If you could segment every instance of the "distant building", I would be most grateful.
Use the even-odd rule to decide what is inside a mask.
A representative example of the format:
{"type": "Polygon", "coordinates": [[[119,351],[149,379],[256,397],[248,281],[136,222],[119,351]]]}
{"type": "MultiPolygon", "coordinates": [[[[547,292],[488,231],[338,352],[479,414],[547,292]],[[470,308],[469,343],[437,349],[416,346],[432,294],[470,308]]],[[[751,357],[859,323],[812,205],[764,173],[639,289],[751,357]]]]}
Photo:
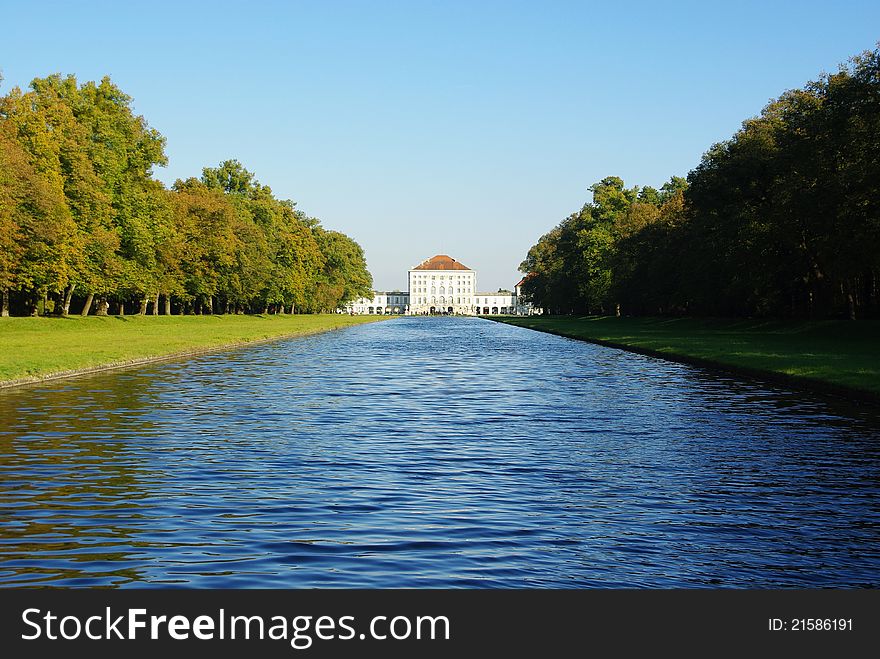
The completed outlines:
{"type": "Polygon", "coordinates": [[[376,291],[372,298],[360,298],[348,304],[343,310],[348,313],[353,313],[357,315],[369,314],[370,315],[376,314],[380,315],[389,314],[406,314],[409,303],[409,294],[401,291],[381,292],[376,291]]]}
{"type": "Polygon", "coordinates": [[[526,275],[514,286],[515,306],[515,315],[528,315],[543,314],[543,309],[533,307],[531,303],[527,301],[522,292],[522,287],[530,275],[526,275]]]}
{"type": "Polygon", "coordinates": [[[437,255],[408,270],[408,283],[410,298],[410,313],[415,315],[443,313],[472,315],[474,311],[473,297],[476,289],[476,272],[446,255],[437,255]]]}
{"type": "Polygon", "coordinates": [[[419,315],[447,314],[470,315],[529,315],[536,312],[530,306],[520,301],[520,288],[522,281],[517,284],[514,291],[476,292],[476,272],[447,255],[437,255],[408,270],[408,291],[374,292],[372,298],[360,298],[346,305],[340,312],[355,314],[396,314],[419,315]]]}
{"type": "Polygon", "coordinates": [[[516,313],[516,296],[510,291],[500,290],[494,293],[486,292],[478,292],[474,299],[475,313],[479,315],[511,315],[516,313]]]}

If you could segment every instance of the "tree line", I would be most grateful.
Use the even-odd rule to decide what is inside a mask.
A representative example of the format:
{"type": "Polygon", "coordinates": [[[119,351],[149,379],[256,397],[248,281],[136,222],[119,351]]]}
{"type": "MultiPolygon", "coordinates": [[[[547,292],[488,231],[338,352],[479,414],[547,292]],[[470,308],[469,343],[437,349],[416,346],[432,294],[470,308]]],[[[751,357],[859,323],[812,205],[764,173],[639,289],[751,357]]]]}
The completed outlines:
{"type": "Polygon", "coordinates": [[[619,177],[608,177],[590,187],[593,199],[538,240],[519,268],[527,276],[522,292],[550,313],[655,315],[660,314],[801,317],[880,317],[880,45],[799,89],[788,91],[769,103],[758,117],[747,120],[731,139],[711,147],[687,178],[673,177],[659,191],[649,186],[628,188],[619,177]]]}
{"type": "Polygon", "coordinates": [[[201,177],[176,181],[170,190],[153,177],[153,167],[166,164],[165,139],[132,109],[132,99],[107,78],[79,85],[74,76],[54,75],[33,81],[26,92],[16,88],[0,98],[0,287],[3,315],[143,313],[330,312],[350,300],[369,293],[373,284],[360,246],[346,235],[323,228],[318,221],[297,209],[292,201],[278,199],[235,159],[204,169],[201,177]]]}

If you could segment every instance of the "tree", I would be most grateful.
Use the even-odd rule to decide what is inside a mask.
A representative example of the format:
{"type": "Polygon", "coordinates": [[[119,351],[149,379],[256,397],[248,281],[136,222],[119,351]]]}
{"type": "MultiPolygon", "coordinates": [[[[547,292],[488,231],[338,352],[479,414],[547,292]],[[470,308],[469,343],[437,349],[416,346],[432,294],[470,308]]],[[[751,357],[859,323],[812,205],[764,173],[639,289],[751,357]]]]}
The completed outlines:
{"type": "Polygon", "coordinates": [[[538,305],[563,312],[607,312],[612,306],[636,313],[690,313],[730,315],[849,317],[880,315],[880,47],[852,59],[835,73],[785,93],[768,104],[758,117],[751,118],[728,140],[712,146],[687,178],[673,177],[660,188],[626,188],[622,179],[610,176],[590,187],[594,199],[539,240],[520,267],[528,276],[524,289],[538,305]]]}
{"type": "Polygon", "coordinates": [[[197,312],[201,312],[203,304],[213,312],[213,299],[221,289],[221,282],[228,282],[230,273],[237,264],[236,255],[240,248],[239,239],[235,232],[236,216],[233,205],[220,190],[211,189],[192,177],[186,181],[177,181],[173,188],[175,192],[173,209],[176,227],[184,246],[181,258],[181,268],[184,284],[184,300],[187,305],[192,304],[197,312]]]}
{"type": "Polygon", "coordinates": [[[217,168],[203,167],[202,181],[208,188],[220,190],[224,192],[234,194],[251,195],[262,187],[256,182],[254,174],[250,172],[238,161],[234,159],[223,161],[217,168]]]}
{"type": "Polygon", "coordinates": [[[3,295],[3,314],[16,304],[35,313],[41,300],[48,309],[50,296],[62,314],[67,314],[74,296],[83,301],[82,314],[88,315],[97,299],[96,314],[106,314],[113,300],[120,314],[133,299],[145,314],[151,301],[153,314],[159,313],[160,296],[164,294],[166,314],[172,312],[172,297],[180,311],[283,311],[288,308],[304,311],[333,310],[341,303],[370,291],[371,281],[361,247],[345,235],[321,228],[318,221],[297,210],[293,201],[279,199],[237,160],[226,160],[215,168],[205,167],[201,179],[178,180],[170,192],[153,177],[153,167],[165,163],[164,138],[132,110],[132,99],[107,78],[79,85],[74,76],[55,75],[34,79],[27,93],[15,88],[0,100],[0,289],[3,295]]]}
{"type": "Polygon", "coordinates": [[[368,271],[363,251],[357,243],[344,234],[315,227],[313,232],[324,261],[320,274],[316,282],[316,300],[314,309],[329,312],[356,298],[369,295],[372,289],[372,278],[368,271]]]}
{"type": "Polygon", "coordinates": [[[23,294],[30,313],[36,313],[38,299],[48,290],[56,290],[66,285],[69,275],[69,264],[73,259],[75,227],[66,204],[59,177],[42,175],[34,165],[33,160],[19,140],[15,125],[6,118],[6,103],[0,106],[0,290],[2,294],[2,315],[9,315],[10,291],[18,291],[23,294]]]}

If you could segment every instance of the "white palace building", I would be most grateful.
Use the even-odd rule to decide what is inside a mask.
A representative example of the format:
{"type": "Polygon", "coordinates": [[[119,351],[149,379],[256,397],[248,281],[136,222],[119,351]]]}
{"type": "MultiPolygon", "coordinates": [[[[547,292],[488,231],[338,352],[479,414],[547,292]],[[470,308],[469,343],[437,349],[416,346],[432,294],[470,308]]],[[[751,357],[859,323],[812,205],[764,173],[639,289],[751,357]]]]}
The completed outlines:
{"type": "Polygon", "coordinates": [[[446,255],[437,255],[408,270],[408,291],[374,292],[373,298],[360,298],[346,305],[340,312],[354,314],[393,314],[416,315],[450,314],[469,315],[530,315],[541,312],[522,301],[521,290],[522,280],[514,287],[514,291],[481,292],[477,291],[477,276],[475,271],[446,255]]]}

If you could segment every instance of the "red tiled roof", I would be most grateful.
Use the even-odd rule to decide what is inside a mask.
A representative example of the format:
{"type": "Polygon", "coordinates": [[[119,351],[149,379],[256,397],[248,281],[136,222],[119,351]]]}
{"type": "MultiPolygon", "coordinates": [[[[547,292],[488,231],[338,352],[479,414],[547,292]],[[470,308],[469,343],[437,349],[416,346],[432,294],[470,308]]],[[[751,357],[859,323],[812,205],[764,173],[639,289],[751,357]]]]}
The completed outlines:
{"type": "Polygon", "coordinates": [[[469,270],[471,269],[458,262],[447,255],[437,255],[424,261],[419,265],[413,268],[413,270],[469,270]]]}

